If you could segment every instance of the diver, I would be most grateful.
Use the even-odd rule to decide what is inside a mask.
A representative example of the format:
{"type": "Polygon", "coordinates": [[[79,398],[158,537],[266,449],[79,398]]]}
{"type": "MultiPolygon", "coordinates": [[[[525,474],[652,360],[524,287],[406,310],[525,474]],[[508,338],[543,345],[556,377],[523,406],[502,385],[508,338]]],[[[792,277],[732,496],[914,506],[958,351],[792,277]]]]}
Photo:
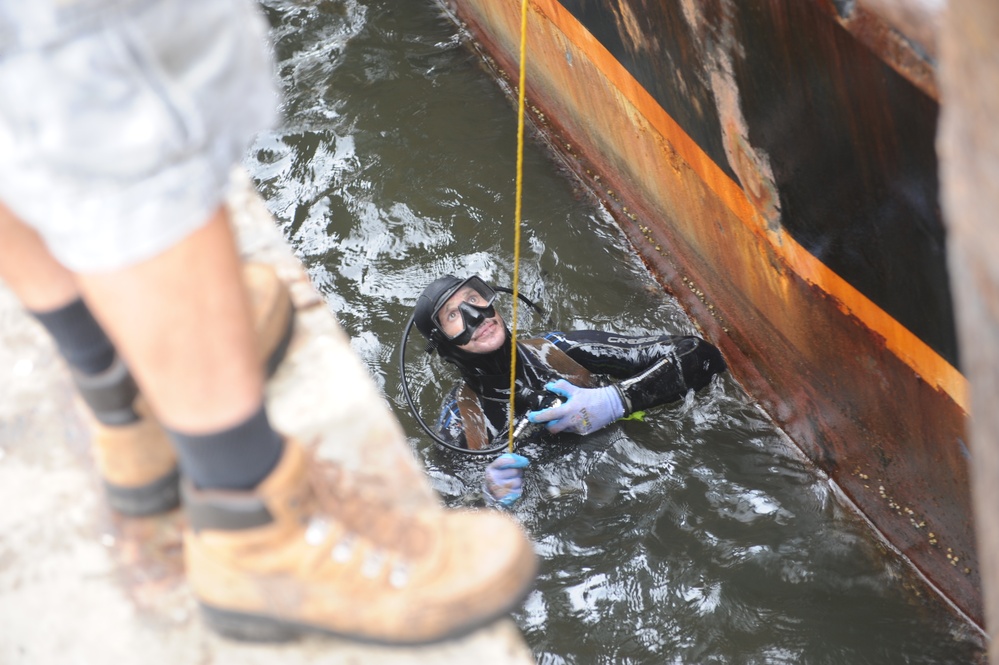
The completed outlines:
{"type": "MultiPolygon", "coordinates": [[[[632,414],[681,399],[689,391],[704,388],[715,375],[726,370],[726,363],[717,348],[699,337],[666,335],[629,336],[592,330],[547,333],[537,338],[517,341],[514,429],[515,440],[541,428],[554,435],[564,431],[585,436],[632,414]]],[[[412,322],[428,341],[427,349],[458,369],[463,380],[447,396],[436,428],[443,444],[471,451],[491,449],[508,440],[512,335],[494,305],[496,290],[476,275],[463,280],[447,274],[428,285],[416,303],[412,322]]],[[[508,506],[520,498],[526,457],[506,452],[487,466],[483,488],[487,503],[508,506]]]]}

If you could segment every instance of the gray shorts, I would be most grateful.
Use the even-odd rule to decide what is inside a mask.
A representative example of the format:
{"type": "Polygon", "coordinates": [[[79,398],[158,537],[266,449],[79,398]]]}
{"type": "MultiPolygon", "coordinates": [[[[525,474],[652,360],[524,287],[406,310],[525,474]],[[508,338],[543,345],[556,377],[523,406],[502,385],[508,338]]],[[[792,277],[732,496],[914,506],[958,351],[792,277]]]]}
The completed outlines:
{"type": "Polygon", "coordinates": [[[231,168],[240,160],[255,135],[276,121],[278,99],[265,22],[252,0],[147,0],[113,11],[47,42],[0,53],[0,198],[17,216],[37,230],[59,262],[76,272],[101,272],[124,267],[157,255],[203,225],[222,202],[231,168]]]}

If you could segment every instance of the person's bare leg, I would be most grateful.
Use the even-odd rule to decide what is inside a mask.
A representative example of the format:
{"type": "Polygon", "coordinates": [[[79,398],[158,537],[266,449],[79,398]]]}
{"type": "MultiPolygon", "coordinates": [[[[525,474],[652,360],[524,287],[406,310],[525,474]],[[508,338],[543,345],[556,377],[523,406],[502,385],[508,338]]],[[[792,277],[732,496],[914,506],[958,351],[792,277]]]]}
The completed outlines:
{"type": "Polygon", "coordinates": [[[249,304],[241,276],[239,257],[224,209],[220,207],[207,224],[165,252],[139,264],[106,273],[76,275],[83,296],[129,366],[161,422],[171,430],[187,433],[216,432],[244,421],[260,408],[263,398],[263,375],[256,349],[249,304]]]}
{"type": "Polygon", "coordinates": [[[280,293],[270,291],[260,270],[248,271],[240,263],[228,222],[221,208],[196,232],[155,258],[120,270],[84,275],[72,273],[57,262],[36,232],[0,206],[0,278],[9,284],[25,306],[52,336],[71,369],[74,384],[92,412],[94,453],[112,507],[127,516],[165,512],[179,503],[177,453],[186,474],[201,487],[250,488],[271,471],[281,453],[282,439],[270,426],[263,403],[262,358],[270,359],[286,337],[291,314],[270,307],[280,300],[280,293]],[[246,280],[256,286],[258,313],[275,316],[252,323],[246,280]],[[140,395],[132,376],[143,389],[140,395]]]}
{"type": "Polygon", "coordinates": [[[64,306],[76,300],[80,296],[75,278],[72,273],[57,262],[36,232],[22,222],[0,201],[0,279],[14,292],[26,309],[33,311],[50,311],[64,306]]]}

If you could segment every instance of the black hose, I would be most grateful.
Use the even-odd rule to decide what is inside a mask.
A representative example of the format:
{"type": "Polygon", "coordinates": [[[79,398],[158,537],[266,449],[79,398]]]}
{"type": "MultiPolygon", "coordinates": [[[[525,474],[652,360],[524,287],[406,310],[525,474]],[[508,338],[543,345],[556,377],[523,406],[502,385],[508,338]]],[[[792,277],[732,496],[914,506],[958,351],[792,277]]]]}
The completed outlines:
{"type": "MultiPolygon", "coordinates": [[[[399,363],[400,378],[405,398],[413,416],[422,428],[431,438],[434,442],[448,449],[466,454],[477,455],[495,454],[501,450],[508,435],[497,437],[497,445],[485,449],[477,450],[463,448],[445,440],[432,429],[421,416],[409,390],[406,375],[406,349],[411,331],[415,321],[415,312],[410,317],[403,331],[400,344],[399,363]]],[[[540,316],[545,317],[545,312],[541,307],[518,292],[518,298],[535,310],[540,316]]],[[[512,290],[505,287],[493,287],[494,290],[512,294],[512,290]]]]}

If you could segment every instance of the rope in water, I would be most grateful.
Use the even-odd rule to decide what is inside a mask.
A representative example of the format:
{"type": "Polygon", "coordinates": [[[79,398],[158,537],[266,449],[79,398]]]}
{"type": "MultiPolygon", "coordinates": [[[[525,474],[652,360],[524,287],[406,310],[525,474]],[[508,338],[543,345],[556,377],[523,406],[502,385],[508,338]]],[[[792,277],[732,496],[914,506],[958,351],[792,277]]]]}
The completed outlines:
{"type": "Polygon", "coordinates": [[[521,23],[519,67],[518,121],[516,175],[514,256],[512,288],[511,355],[510,388],[510,396],[508,426],[509,435],[508,450],[512,453],[514,449],[514,418],[516,375],[518,309],[519,295],[519,272],[523,177],[523,159],[525,116],[526,70],[526,46],[528,7],[528,0],[521,0],[521,23]]]}

